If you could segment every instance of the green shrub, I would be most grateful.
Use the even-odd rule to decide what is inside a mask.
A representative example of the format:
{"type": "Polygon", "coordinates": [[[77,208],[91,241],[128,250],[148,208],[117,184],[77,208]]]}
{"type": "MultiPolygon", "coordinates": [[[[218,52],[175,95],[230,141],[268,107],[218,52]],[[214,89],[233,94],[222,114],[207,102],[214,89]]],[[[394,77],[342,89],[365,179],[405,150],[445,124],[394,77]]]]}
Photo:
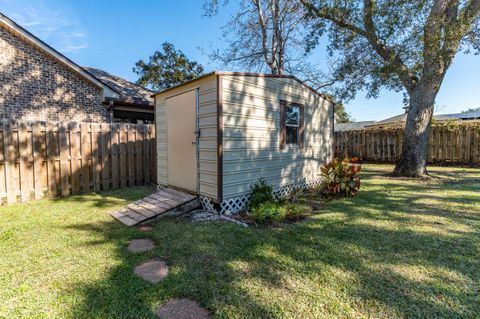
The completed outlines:
{"type": "Polygon", "coordinates": [[[310,206],[302,204],[290,204],[286,206],[287,212],[286,218],[290,220],[295,220],[297,221],[311,214],[312,214],[313,210],[310,206]]]}
{"type": "Polygon", "coordinates": [[[338,158],[333,159],[333,161],[324,165],[321,169],[322,180],[321,185],[321,190],[324,195],[331,196],[338,196],[353,197],[357,195],[361,185],[359,174],[361,170],[361,165],[356,164],[357,158],[349,158],[347,157],[342,160],[338,158]]]}
{"type": "Polygon", "coordinates": [[[263,203],[269,202],[273,202],[274,198],[272,192],[272,186],[267,183],[262,177],[252,185],[250,186],[251,194],[249,205],[249,209],[251,210],[256,208],[263,203]]]}
{"type": "Polygon", "coordinates": [[[270,201],[268,202],[264,202],[260,204],[256,207],[252,209],[250,213],[255,222],[261,224],[265,224],[275,222],[279,222],[284,221],[287,215],[287,211],[286,207],[279,204],[275,202],[270,201]]]}
{"type": "Polygon", "coordinates": [[[288,202],[292,204],[304,204],[305,202],[305,194],[307,190],[303,188],[299,188],[291,191],[291,192],[288,196],[288,202]]]}

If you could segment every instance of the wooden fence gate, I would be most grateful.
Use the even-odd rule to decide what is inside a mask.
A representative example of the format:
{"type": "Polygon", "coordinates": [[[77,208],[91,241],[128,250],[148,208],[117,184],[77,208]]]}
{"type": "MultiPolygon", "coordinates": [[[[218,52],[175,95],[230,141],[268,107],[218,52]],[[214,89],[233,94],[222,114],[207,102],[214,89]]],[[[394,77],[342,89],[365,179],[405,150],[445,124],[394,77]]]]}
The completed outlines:
{"type": "Polygon", "coordinates": [[[145,125],[135,124],[100,123],[24,122],[18,122],[3,120],[0,125],[0,197],[2,203],[10,203],[23,202],[33,198],[39,199],[45,196],[54,197],[58,195],[64,196],[81,193],[147,184],[155,182],[155,128],[153,124],[145,125]]]}

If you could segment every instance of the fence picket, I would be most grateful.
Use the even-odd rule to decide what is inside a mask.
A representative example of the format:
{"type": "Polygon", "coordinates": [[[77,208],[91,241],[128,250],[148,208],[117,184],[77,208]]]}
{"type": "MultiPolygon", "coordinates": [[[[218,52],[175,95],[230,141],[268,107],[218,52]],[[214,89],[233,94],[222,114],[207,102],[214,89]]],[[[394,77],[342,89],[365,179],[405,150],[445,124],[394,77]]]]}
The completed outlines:
{"type": "Polygon", "coordinates": [[[69,131],[67,131],[66,123],[60,123],[58,127],[59,148],[60,152],[60,174],[61,192],[62,196],[66,196],[70,195],[69,182],[70,169],[69,165],[71,160],[69,152],[69,131]]]}
{"type": "Polygon", "coordinates": [[[128,140],[127,144],[128,170],[128,186],[133,187],[131,186],[135,186],[135,167],[134,154],[135,132],[134,128],[130,125],[128,125],[128,140]]]}
{"type": "Polygon", "coordinates": [[[48,172],[47,175],[48,183],[49,197],[53,197],[57,195],[57,183],[56,156],[56,140],[52,123],[48,122],[46,125],[46,133],[47,155],[48,160],[47,167],[48,172]]]}
{"type": "Polygon", "coordinates": [[[91,124],[92,152],[92,159],[93,181],[93,188],[95,192],[100,191],[100,175],[101,171],[100,150],[101,147],[100,138],[101,135],[100,132],[99,124],[91,124]]]}
{"type": "Polygon", "coordinates": [[[79,194],[80,190],[80,174],[81,166],[79,163],[79,147],[80,141],[79,143],[78,128],[78,123],[73,122],[68,125],[70,136],[70,143],[71,165],[71,174],[72,194],[79,194]]]}
{"type": "Polygon", "coordinates": [[[127,186],[127,156],[126,151],[127,147],[127,134],[128,126],[124,123],[120,124],[120,142],[119,149],[120,177],[120,187],[123,187],[122,188],[127,186]]]}
{"type": "Polygon", "coordinates": [[[109,163],[110,155],[109,157],[110,141],[110,129],[108,124],[100,124],[100,131],[101,153],[101,170],[102,190],[106,190],[110,189],[109,184],[110,167],[109,163]]]}
{"type": "MultiPolygon", "coordinates": [[[[372,161],[395,162],[400,157],[403,145],[403,136],[404,132],[402,128],[380,128],[374,129],[370,128],[356,131],[335,132],[334,145],[334,152],[336,157],[349,156],[357,156],[366,161],[372,161]]],[[[449,162],[476,165],[480,165],[480,121],[469,121],[450,127],[443,125],[433,125],[429,140],[427,159],[429,163],[440,163],[449,162]]]]}
{"type": "Polygon", "coordinates": [[[86,123],[80,123],[81,146],[81,150],[80,148],[82,163],[82,183],[81,181],[82,188],[82,192],[89,192],[91,189],[90,177],[92,172],[92,166],[91,155],[92,157],[91,149],[92,145],[91,136],[91,131],[90,124],[86,123]]]}
{"type": "Polygon", "coordinates": [[[139,163],[144,163],[143,158],[142,150],[143,138],[143,124],[140,124],[136,126],[136,133],[135,150],[135,154],[136,172],[136,180],[137,185],[143,185],[145,182],[143,176],[143,169],[142,165],[139,165],[139,163]]]}
{"type": "Polygon", "coordinates": [[[42,122],[34,122],[32,125],[33,151],[33,172],[34,176],[33,181],[33,187],[35,194],[35,199],[39,199],[42,198],[44,193],[42,179],[42,166],[43,162],[42,158],[45,153],[45,148],[46,142],[44,137],[42,133],[42,122]]]}
{"type": "Polygon", "coordinates": [[[5,175],[7,202],[10,203],[16,203],[16,189],[13,178],[15,166],[15,151],[13,135],[13,130],[11,121],[6,120],[2,120],[2,125],[4,129],[3,134],[4,141],[5,163],[5,175]]]}
{"type": "Polygon", "coordinates": [[[82,123],[62,123],[37,121],[33,122],[17,122],[9,120],[1,120],[0,125],[0,148],[0,203],[14,203],[34,198],[39,199],[45,196],[53,197],[60,195],[65,196],[82,192],[96,191],[119,187],[147,184],[155,179],[155,165],[156,155],[153,150],[155,146],[154,125],[141,125],[82,123]]]}
{"type": "Polygon", "coordinates": [[[144,125],[143,128],[143,143],[142,147],[144,163],[143,167],[143,171],[144,181],[147,185],[150,181],[150,166],[149,145],[150,139],[149,135],[148,126],[144,125]]]}
{"type": "Polygon", "coordinates": [[[29,134],[27,124],[23,122],[18,127],[19,149],[19,155],[20,159],[19,163],[21,200],[23,202],[30,200],[30,191],[31,187],[30,182],[31,172],[29,169],[29,160],[32,155],[31,148],[31,142],[29,142],[29,134]]]}
{"type": "Polygon", "coordinates": [[[115,189],[119,187],[119,125],[117,124],[112,124],[111,127],[111,136],[110,134],[111,142],[110,140],[111,149],[110,153],[111,159],[111,166],[112,184],[112,188],[115,189]]]}

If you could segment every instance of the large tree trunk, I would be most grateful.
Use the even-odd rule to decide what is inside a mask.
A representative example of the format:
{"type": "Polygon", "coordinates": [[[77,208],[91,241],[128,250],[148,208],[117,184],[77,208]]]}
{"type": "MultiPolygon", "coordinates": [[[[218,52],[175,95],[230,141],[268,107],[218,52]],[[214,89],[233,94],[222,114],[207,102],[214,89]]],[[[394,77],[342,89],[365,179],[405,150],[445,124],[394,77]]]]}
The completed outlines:
{"type": "Polygon", "coordinates": [[[438,92],[437,85],[429,85],[425,86],[421,85],[417,86],[413,91],[410,96],[409,108],[406,121],[404,139],[402,152],[399,160],[394,169],[394,175],[408,177],[421,177],[426,175],[427,171],[426,167],[427,161],[428,144],[430,133],[430,125],[433,113],[435,97],[438,92]]]}

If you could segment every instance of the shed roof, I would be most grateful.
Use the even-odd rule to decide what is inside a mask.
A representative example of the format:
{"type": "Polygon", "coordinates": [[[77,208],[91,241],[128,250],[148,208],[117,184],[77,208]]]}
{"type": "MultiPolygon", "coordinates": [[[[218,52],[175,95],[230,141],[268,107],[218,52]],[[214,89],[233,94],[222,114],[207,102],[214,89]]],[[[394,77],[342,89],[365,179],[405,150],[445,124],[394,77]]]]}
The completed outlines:
{"type": "Polygon", "coordinates": [[[300,79],[293,75],[287,75],[283,74],[279,75],[275,74],[257,73],[249,72],[239,72],[217,71],[214,71],[207,73],[188,81],[181,83],[160,91],[153,94],[152,97],[169,91],[182,86],[186,84],[191,83],[209,76],[214,75],[237,76],[265,77],[268,78],[281,78],[292,79],[296,81],[310,90],[316,94],[327,100],[333,104],[336,104],[331,97],[319,92],[300,79]]]}

